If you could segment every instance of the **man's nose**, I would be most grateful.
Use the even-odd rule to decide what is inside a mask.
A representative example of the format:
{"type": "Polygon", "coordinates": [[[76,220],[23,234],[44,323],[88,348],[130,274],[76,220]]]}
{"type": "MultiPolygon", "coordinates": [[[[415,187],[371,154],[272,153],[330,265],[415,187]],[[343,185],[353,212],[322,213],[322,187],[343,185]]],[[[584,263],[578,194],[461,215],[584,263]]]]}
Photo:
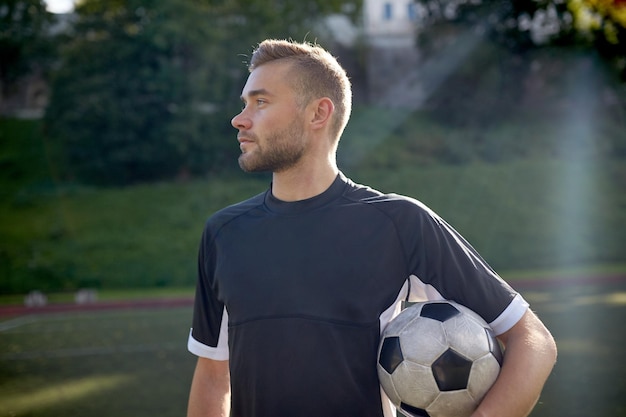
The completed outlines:
{"type": "Polygon", "coordinates": [[[238,114],[232,118],[231,123],[232,126],[237,129],[246,129],[250,127],[251,123],[251,122],[249,118],[245,113],[245,109],[238,114]]]}

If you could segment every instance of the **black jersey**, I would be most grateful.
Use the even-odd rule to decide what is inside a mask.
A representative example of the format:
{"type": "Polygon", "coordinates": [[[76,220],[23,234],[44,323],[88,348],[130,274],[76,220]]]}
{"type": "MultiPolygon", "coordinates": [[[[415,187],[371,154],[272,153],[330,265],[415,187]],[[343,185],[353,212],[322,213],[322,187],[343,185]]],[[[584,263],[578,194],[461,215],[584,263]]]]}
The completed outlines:
{"type": "Polygon", "coordinates": [[[233,417],[332,416],[391,416],[391,409],[380,389],[375,367],[380,334],[386,323],[399,311],[402,300],[450,299],[467,306],[481,315],[499,334],[513,326],[528,308],[526,302],[490,268],[471,246],[450,226],[420,202],[403,196],[384,194],[352,182],[340,174],[327,191],[310,199],[288,203],[277,200],[269,191],[217,212],[207,221],[199,251],[199,271],[192,329],[188,345],[191,352],[200,356],[230,361],[233,417]]]}

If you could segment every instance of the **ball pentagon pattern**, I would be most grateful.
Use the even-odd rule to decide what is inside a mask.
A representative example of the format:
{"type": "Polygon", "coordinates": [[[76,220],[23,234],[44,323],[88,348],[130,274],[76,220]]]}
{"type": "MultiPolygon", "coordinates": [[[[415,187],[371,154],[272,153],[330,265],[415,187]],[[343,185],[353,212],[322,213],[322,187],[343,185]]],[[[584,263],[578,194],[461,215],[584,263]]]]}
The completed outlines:
{"type": "Polygon", "coordinates": [[[480,402],[499,374],[502,358],[500,346],[488,324],[473,311],[457,303],[449,301],[432,301],[415,304],[405,309],[387,325],[382,334],[378,355],[378,373],[381,386],[394,405],[404,414],[411,417],[442,417],[451,416],[460,417],[469,416],[480,402]]]}

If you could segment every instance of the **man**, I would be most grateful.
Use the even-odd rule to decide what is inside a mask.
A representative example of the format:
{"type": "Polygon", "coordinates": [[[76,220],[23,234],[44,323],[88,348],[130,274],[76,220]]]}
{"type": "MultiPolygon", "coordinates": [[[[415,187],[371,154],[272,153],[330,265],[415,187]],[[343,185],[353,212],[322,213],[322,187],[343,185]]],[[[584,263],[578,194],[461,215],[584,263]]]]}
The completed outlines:
{"type": "Polygon", "coordinates": [[[346,73],[330,54],[316,45],[269,40],[262,42],[250,58],[250,75],[242,91],[243,110],[232,119],[241,149],[239,164],[244,171],[272,171],[273,179],[269,191],[215,213],[206,224],[199,250],[199,274],[189,350],[199,357],[190,392],[188,416],[280,417],[393,416],[392,408],[380,389],[376,372],[376,355],[381,330],[398,311],[402,300],[450,299],[465,305],[483,316],[507,348],[500,376],[477,410],[475,417],[525,416],[531,411],[555,362],[556,349],[552,336],[520,296],[495,273],[454,229],[421,203],[403,196],[386,195],[348,180],[338,169],[335,158],[338,141],[350,115],[352,93],[346,73]]]}

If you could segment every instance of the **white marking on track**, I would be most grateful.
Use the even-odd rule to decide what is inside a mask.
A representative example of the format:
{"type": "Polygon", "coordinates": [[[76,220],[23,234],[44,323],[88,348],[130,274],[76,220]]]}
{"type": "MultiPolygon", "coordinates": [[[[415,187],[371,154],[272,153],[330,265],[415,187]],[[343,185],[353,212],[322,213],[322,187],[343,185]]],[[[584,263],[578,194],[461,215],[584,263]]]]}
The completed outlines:
{"type": "Polygon", "coordinates": [[[169,350],[183,350],[186,348],[184,343],[172,342],[171,343],[153,344],[122,345],[112,346],[91,347],[33,351],[29,351],[10,353],[5,353],[0,356],[0,360],[24,360],[44,358],[70,358],[90,356],[109,355],[119,354],[140,353],[169,350]]]}

